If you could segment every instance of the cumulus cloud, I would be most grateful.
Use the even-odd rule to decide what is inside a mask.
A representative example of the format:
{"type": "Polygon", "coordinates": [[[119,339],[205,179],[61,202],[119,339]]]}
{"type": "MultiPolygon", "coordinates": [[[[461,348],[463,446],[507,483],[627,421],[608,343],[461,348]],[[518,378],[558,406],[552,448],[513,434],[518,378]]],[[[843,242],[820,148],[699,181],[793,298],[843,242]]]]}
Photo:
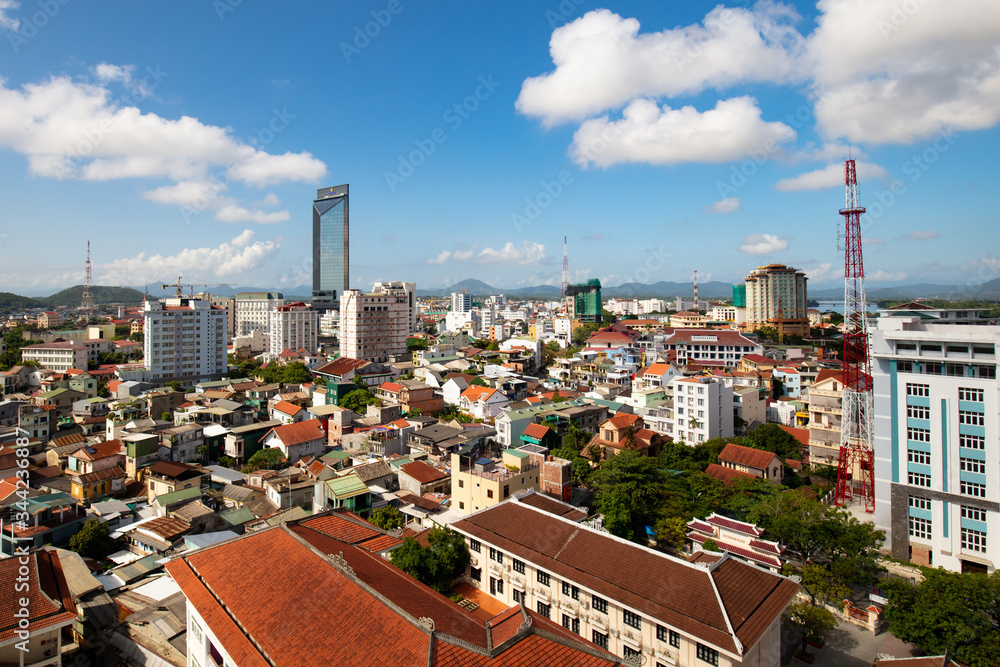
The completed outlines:
{"type": "Polygon", "coordinates": [[[522,114],[541,118],[547,126],[584,118],[622,105],[638,97],[674,96],[696,94],[710,87],[725,87],[740,83],[793,81],[799,79],[797,55],[804,49],[804,40],[791,24],[799,18],[791,7],[773,2],[760,2],[752,9],[716,7],[707,15],[702,23],[639,35],[639,20],[622,17],[606,9],[592,11],[553,31],[549,49],[556,70],[524,81],[516,106],[522,114]]]}
{"type": "Polygon", "coordinates": [[[645,162],[652,164],[672,164],[688,162],[703,162],[718,163],[744,158],[748,152],[759,150],[772,152],[782,143],[796,139],[796,132],[782,122],[764,122],[755,100],[749,96],[718,101],[715,108],[702,113],[689,105],[675,110],[666,105],[661,109],[656,103],[645,99],[635,100],[627,106],[620,121],[604,117],[585,121],[574,135],[570,153],[576,163],[583,168],[591,164],[604,168],[622,163],[645,162]]]}
{"type": "Polygon", "coordinates": [[[426,262],[432,265],[443,264],[450,261],[459,261],[463,262],[472,261],[479,264],[501,264],[532,265],[541,263],[545,258],[545,246],[539,243],[525,241],[520,246],[508,241],[504,246],[498,249],[487,247],[480,250],[478,244],[473,246],[452,251],[445,250],[426,262]]]}
{"type": "Polygon", "coordinates": [[[866,280],[870,281],[887,282],[899,282],[907,279],[908,275],[906,272],[889,272],[882,270],[878,270],[872,273],[866,274],[866,280]]]}
{"type": "Polygon", "coordinates": [[[990,127],[1000,121],[1000,50],[995,47],[1000,38],[1000,4],[992,0],[963,0],[951,3],[924,2],[903,4],[892,0],[820,0],[818,26],[808,41],[809,60],[814,64],[814,81],[821,92],[815,108],[819,129],[828,138],[842,137],[871,144],[909,143],[930,137],[943,130],[974,130],[990,127]]]}
{"type": "Polygon", "coordinates": [[[740,199],[736,197],[730,197],[721,200],[709,206],[705,207],[701,210],[705,213],[714,214],[726,214],[738,211],[740,207],[740,199]]]}
{"type": "MultiPolygon", "coordinates": [[[[838,187],[845,187],[844,163],[835,163],[820,169],[808,172],[792,177],[779,180],[775,185],[775,189],[782,192],[805,191],[817,190],[838,187]]],[[[881,166],[873,163],[857,162],[856,167],[857,177],[859,181],[878,178],[883,179],[888,177],[888,172],[881,166]]]]}
{"type": "Polygon", "coordinates": [[[196,248],[184,249],[173,255],[165,256],[157,254],[149,256],[144,252],[132,257],[115,260],[99,267],[100,276],[96,280],[104,284],[119,284],[140,285],[179,275],[203,277],[209,275],[219,278],[235,277],[265,265],[278,254],[279,244],[274,241],[252,241],[255,234],[252,230],[245,230],[238,236],[213,248],[196,248]]]}
{"type": "Polygon", "coordinates": [[[280,205],[280,200],[278,196],[274,193],[268,193],[265,197],[253,203],[255,207],[272,207],[280,205]]]}
{"type": "Polygon", "coordinates": [[[770,234],[753,234],[747,236],[739,248],[741,252],[753,255],[760,255],[783,251],[788,248],[790,237],[784,236],[778,236],[770,234]]]}
{"type": "Polygon", "coordinates": [[[815,282],[827,282],[843,279],[843,266],[830,263],[823,263],[811,268],[805,269],[808,279],[815,282]]]}
{"type": "Polygon", "coordinates": [[[215,219],[222,222],[233,223],[251,222],[261,224],[270,224],[287,221],[291,218],[289,211],[285,210],[273,212],[267,212],[256,210],[251,210],[235,205],[227,205],[218,210],[215,215],[215,219]]]}
{"type": "Polygon", "coordinates": [[[935,230],[915,230],[904,234],[898,238],[908,240],[928,240],[938,238],[941,234],[935,230]]]}
{"type": "Polygon", "coordinates": [[[19,8],[19,3],[14,0],[0,0],[0,28],[12,31],[17,31],[20,25],[19,19],[8,16],[8,10],[19,8]]]}
{"type": "MultiPolygon", "coordinates": [[[[177,203],[199,190],[203,193],[208,180],[232,181],[256,187],[282,182],[315,182],[326,174],[326,165],[308,152],[273,155],[242,142],[229,128],[210,125],[188,116],[172,119],[142,111],[128,101],[142,97],[135,95],[116,98],[111,86],[119,83],[131,86],[133,92],[147,84],[135,83],[133,68],[101,63],[92,70],[95,82],[75,81],[64,75],[14,88],[0,80],[0,146],[26,156],[30,174],[49,178],[99,181],[128,178],[162,178],[175,183],[149,192],[145,198],[162,203],[177,203]]],[[[217,186],[212,198],[218,198],[223,188],[217,186]]]]}

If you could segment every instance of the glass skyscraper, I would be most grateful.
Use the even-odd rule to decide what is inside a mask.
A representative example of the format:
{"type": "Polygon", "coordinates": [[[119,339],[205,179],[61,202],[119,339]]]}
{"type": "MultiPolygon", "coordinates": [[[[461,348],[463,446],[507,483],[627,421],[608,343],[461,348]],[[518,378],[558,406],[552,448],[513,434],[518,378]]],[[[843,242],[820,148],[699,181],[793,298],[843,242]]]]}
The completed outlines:
{"type": "Polygon", "coordinates": [[[340,297],[349,286],[349,207],[348,184],[319,189],[313,207],[313,305],[321,308],[324,306],[338,308],[340,297]]]}

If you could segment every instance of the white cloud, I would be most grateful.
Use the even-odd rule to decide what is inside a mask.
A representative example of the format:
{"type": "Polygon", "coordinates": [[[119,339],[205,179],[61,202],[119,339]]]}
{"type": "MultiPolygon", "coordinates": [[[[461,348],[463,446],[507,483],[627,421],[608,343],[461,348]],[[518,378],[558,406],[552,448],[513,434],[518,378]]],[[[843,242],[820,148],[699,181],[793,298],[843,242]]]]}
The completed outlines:
{"type": "MultiPolygon", "coordinates": [[[[820,169],[808,172],[792,177],[779,180],[774,187],[777,191],[786,192],[818,190],[845,186],[844,163],[835,163],[820,169]]],[[[888,173],[882,166],[872,163],[856,162],[856,171],[859,182],[870,179],[884,179],[888,177],[888,173]]]]}
{"type": "Polygon", "coordinates": [[[907,279],[908,275],[906,272],[889,272],[882,270],[878,270],[872,273],[866,274],[866,280],[870,281],[887,282],[899,282],[907,279]]]}
{"type": "Polygon", "coordinates": [[[496,250],[488,247],[483,249],[476,257],[477,263],[490,264],[506,264],[529,265],[537,264],[545,260],[545,246],[539,243],[525,241],[519,246],[515,246],[512,242],[508,242],[501,248],[496,250]]]}
{"type": "Polygon", "coordinates": [[[862,245],[886,245],[886,240],[882,238],[862,238],[862,245]]]}
{"type": "Polygon", "coordinates": [[[215,209],[232,204],[234,200],[221,194],[227,189],[219,183],[207,181],[182,181],[172,185],[160,187],[143,193],[143,199],[169,205],[175,205],[197,210],[215,209]]]}
{"type": "Polygon", "coordinates": [[[935,230],[914,230],[914,231],[906,233],[900,236],[901,239],[916,240],[928,240],[940,237],[940,233],[935,230]]]}
{"type": "Polygon", "coordinates": [[[280,205],[280,200],[278,196],[274,193],[268,193],[265,197],[253,203],[255,207],[271,207],[280,205]]]}
{"type": "Polygon", "coordinates": [[[162,178],[174,181],[174,185],[150,191],[148,200],[174,203],[192,183],[206,183],[212,177],[259,187],[284,181],[315,182],[327,173],[326,165],[307,152],[272,155],[245,143],[228,128],[209,125],[187,115],[174,120],[144,112],[127,102],[128,95],[117,99],[110,86],[118,82],[126,84],[134,77],[130,68],[101,63],[93,70],[98,83],[78,82],[64,75],[14,89],[0,79],[0,146],[26,156],[31,174],[58,179],[101,180],[128,178],[162,178]]]}
{"type": "Polygon", "coordinates": [[[542,118],[547,126],[584,118],[622,105],[638,97],[674,96],[696,94],[710,87],[719,88],[741,83],[795,81],[799,79],[797,55],[804,49],[802,36],[791,25],[798,17],[791,7],[773,2],[761,2],[751,9],[717,7],[709,12],[702,23],[639,35],[639,20],[622,17],[606,9],[592,11],[554,31],[550,41],[550,52],[555,68],[554,72],[527,79],[523,84],[515,107],[523,114],[542,118]]]}
{"type": "Polygon", "coordinates": [[[19,8],[20,4],[14,0],[0,0],[0,28],[16,32],[19,28],[21,22],[16,18],[11,17],[7,15],[7,10],[19,8]]]}
{"type": "Polygon", "coordinates": [[[138,254],[134,257],[116,260],[98,267],[101,275],[95,279],[98,283],[113,284],[140,285],[179,275],[195,280],[211,276],[218,278],[234,277],[261,267],[273,259],[279,251],[279,244],[274,241],[252,241],[255,234],[252,230],[244,230],[239,236],[214,248],[189,248],[170,256],[138,254]]]}
{"type": "Polygon", "coordinates": [[[701,210],[705,213],[714,214],[726,214],[738,211],[740,207],[740,199],[736,197],[730,197],[721,200],[709,206],[705,207],[701,210]]]}
{"type": "Polygon", "coordinates": [[[910,143],[932,136],[944,129],[969,130],[988,128],[1000,121],[1000,50],[996,46],[1000,36],[1000,4],[992,0],[956,0],[952,2],[923,2],[901,3],[896,0],[820,0],[818,26],[809,39],[810,60],[815,66],[814,79],[821,93],[815,109],[819,128],[826,138],[842,137],[871,144],[910,143]]]}
{"type": "Polygon", "coordinates": [[[789,245],[789,237],[785,236],[778,236],[770,234],[754,234],[746,236],[739,249],[743,253],[755,255],[767,254],[786,250],[789,245]]]}
{"type": "Polygon", "coordinates": [[[804,269],[810,281],[817,282],[828,282],[843,279],[843,269],[842,265],[835,265],[831,263],[823,263],[813,268],[804,269]]]}
{"type": "Polygon", "coordinates": [[[665,106],[661,110],[656,103],[645,99],[635,100],[626,107],[620,120],[611,121],[606,117],[588,120],[575,133],[570,152],[575,162],[582,167],[592,164],[604,168],[620,163],[645,162],[652,164],[672,164],[688,162],[723,162],[744,158],[751,151],[775,152],[781,143],[794,140],[796,132],[781,122],[764,122],[755,100],[748,96],[719,101],[713,109],[701,113],[691,106],[675,109],[665,106]]]}
{"type": "Polygon", "coordinates": [[[452,251],[443,251],[433,258],[428,260],[428,264],[442,264],[450,260],[455,261],[469,261],[475,257],[478,244],[471,247],[462,248],[452,251]]]}
{"type": "Polygon", "coordinates": [[[291,218],[289,211],[285,210],[273,212],[267,212],[256,210],[251,210],[235,205],[228,205],[217,211],[215,215],[216,220],[229,223],[248,222],[263,224],[270,224],[287,221],[291,218]]]}

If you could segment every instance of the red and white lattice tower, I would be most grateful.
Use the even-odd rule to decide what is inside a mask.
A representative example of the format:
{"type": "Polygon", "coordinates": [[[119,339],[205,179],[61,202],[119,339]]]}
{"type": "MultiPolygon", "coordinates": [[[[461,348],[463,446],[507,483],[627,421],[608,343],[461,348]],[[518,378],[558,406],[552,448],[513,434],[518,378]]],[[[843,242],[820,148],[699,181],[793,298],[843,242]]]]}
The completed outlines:
{"type": "Polygon", "coordinates": [[[864,504],[865,512],[873,512],[875,503],[873,458],[873,401],[866,300],[865,294],[860,215],[866,211],[859,203],[858,189],[854,159],[848,159],[845,165],[846,207],[839,212],[845,218],[845,304],[843,330],[843,380],[841,438],[835,501],[838,505],[846,504],[856,495],[864,504]]]}
{"type": "Polygon", "coordinates": [[[85,279],[83,289],[81,307],[81,311],[88,316],[93,314],[95,310],[95,305],[92,290],[92,263],[90,257],[90,243],[88,240],[87,247],[87,258],[85,266],[85,279]]]}
{"type": "Polygon", "coordinates": [[[698,287],[697,270],[694,270],[693,285],[693,296],[694,304],[692,309],[694,313],[700,313],[699,302],[698,287]]]}
{"type": "Polygon", "coordinates": [[[569,267],[568,256],[567,237],[564,230],[564,252],[562,272],[562,281],[561,294],[564,299],[567,293],[567,289],[569,284],[569,267]]]}

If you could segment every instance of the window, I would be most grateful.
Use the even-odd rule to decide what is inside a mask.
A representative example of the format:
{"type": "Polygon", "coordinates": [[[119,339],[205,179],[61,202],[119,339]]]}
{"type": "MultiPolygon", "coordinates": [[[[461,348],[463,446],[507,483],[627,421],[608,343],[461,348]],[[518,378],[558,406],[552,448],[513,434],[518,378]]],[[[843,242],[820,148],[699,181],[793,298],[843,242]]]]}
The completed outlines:
{"type": "Polygon", "coordinates": [[[985,436],[960,434],[960,446],[972,449],[983,450],[985,449],[985,436]]]}
{"type": "Polygon", "coordinates": [[[968,388],[959,388],[958,396],[960,401],[980,402],[980,403],[984,402],[984,389],[968,388]]]}
{"type": "Polygon", "coordinates": [[[910,516],[908,517],[909,529],[909,536],[914,537],[931,540],[931,520],[922,518],[910,516]]]}
{"type": "Polygon", "coordinates": [[[910,495],[908,498],[908,506],[912,508],[926,510],[931,510],[931,500],[928,498],[910,495]]]}
{"type": "Polygon", "coordinates": [[[931,461],[931,456],[929,452],[924,452],[919,450],[907,449],[907,458],[908,462],[926,465],[930,465],[931,461]]]}
{"type": "Polygon", "coordinates": [[[523,602],[523,595],[524,595],[521,591],[516,588],[512,588],[512,595],[514,602],[519,604],[523,602]]]}
{"type": "Polygon", "coordinates": [[[488,489],[487,492],[487,497],[491,499],[494,497],[493,490],[494,489],[488,489]]]}
{"type": "Polygon", "coordinates": [[[477,582],[481,582],[482,576],[482,572],[480,568],[471,568],[470,575],[473,580],[477,582]]]}
{"type": "Polygon", "coordinates": [[[600,632],[596,630],[592,630],[592,642],[602,648],[606,650],[608,649],[608,635],[600,632]]]}
{"type": "Polygon", "coordinates": [[[490,559],[502,564],[503,560],[503,553],[500,551],[492,547],[490,547],[489,553],[490,559]]]}
{"type": "Polygon", "coordinates": [[[959,424],[982,426],[985,426],[985,417],[983,413],[970,411],[960,410],[959,413],[959,424]]]}
{"type": "Polygon", "coordinates": [[[667,642],[669,633],[668,629],[661,625],[657,624],[656,627],[656,636],[657,640],[663,642],[667,642]]]}
{"type": "Polygon", "coordinates": [[[537,569],[537,579],[538,583],[546,586],[550,586],[550,575],[543,571],[537,569]]]}
{"type": "Polygon", "coordinates": [[[458,481],[458,487],[460,488],[464,488],[464,480],[460,479],[458,481]]]}
{"type": "Polygon", "coordinates": [[[929,385],[925,384],[906,383],[906,394],[910,396],[929,397],[929,385]]]}
{"type": "Polygon", "coordinates": [[[675,648],[680,648],[680,636],[678,632],[670,630],[669,637],[669,645],[675,648]]]}
{"type": "Polygon", "coordinates": [[[907,417],[912,418],[926,420],[930,419],[930,411],[928,407],[911,405],[907,405],[907,417]]]}
{"type": "Polygon", "coordinates": [[[538,601],[537,604],[537,612],[546,618],[550,618],[551,609],[551,605],[538,601]]]}
{"type": "Polygon", "coordinates": [[[503,487],[503,498],[505,499],[509,497],[510,495],[510,488],[509,484],[503,487]]]}
{"type": "Polygon", "coordinates": [[[916,428],[912,427],[907,427],[907,439],[918,442],[930,442],[930,433],[929,429],[916,428]]]}
{"type": "Polygon", "coordinates": [[[712,665],[718,665],[718,651],[702,644],[698,642],[696,653],[698,659],[712,665]]]}
{"type": "Polygon", "coordinates": [[[916,351],[916,343],[896,342],[896,348],[897,352],[904,351],[916,351]]]}
{"type": "Polygon", "coordinates": [[[985,461],[962,457],[960,459],[960,470],[974,473],[985,474],[986,470],[985,471],[986,466],[985,461]]]}
{"type": "Polygon", "coordinates": [[[481,544],[478,540],[472,539],[470,542],[470,550],[477,553],[481,553],[481,544]]]}
{"type": "Polygon", "coordinates": [[[595,595],[592,595],[592,606],[596,612],[607,614],[608,609],[608,604],[606,600],[595,595]]]}
{"type": "Polygon", "coordinates": [[[512,566],[515,572],[522,574],[526,573],[525,572],[525,563],[515,558],[512,558],[512,566]]]}
{"type": "Polygon", "coordinates": [[[627,645],[623,647],[623,657],[627,659],[636,656],[641,656],[641,651],[632,648],[627,645]]]}
{"type": "Polygon", "coordinates": [[[908,472],[908,484],[915,486],[926,487],[931,487],[931,479],[930,475],[920,473],[908,472]]]}
{"type": "Polygon", "coordinates": [[[578,618],[573,618],[566,614],[562,614],[562,623],[563,627],[569,629],[576,634],[580,634],[580,622],[578,618]]]}
{"type": "Polygon", "coordinates": [[[961,516],[968,519],[982,522],[986,522],[986,511],[982,509],[963,505],[961,508],[961,516]]]}
{"type": "Polygon", "coordinates": [[[961,533],[961,548],[967,550],[981,552],[985,553],[986,549],[986,532],[966,528],[962,528],[961,533]]]}
{"type": "Polygon", "coordinates": [[[960,488],[961,494],[976,497],[985,497],[985,484],[974,483],[972,482],[961,481],[960,488]]]}
{"type": "Polygon", "coordinates": [[[632,612],[628,610],[623,610],[623,619],[625,624],[637,629],[641,629],[641,618],[639,615],[632,612]]]}

